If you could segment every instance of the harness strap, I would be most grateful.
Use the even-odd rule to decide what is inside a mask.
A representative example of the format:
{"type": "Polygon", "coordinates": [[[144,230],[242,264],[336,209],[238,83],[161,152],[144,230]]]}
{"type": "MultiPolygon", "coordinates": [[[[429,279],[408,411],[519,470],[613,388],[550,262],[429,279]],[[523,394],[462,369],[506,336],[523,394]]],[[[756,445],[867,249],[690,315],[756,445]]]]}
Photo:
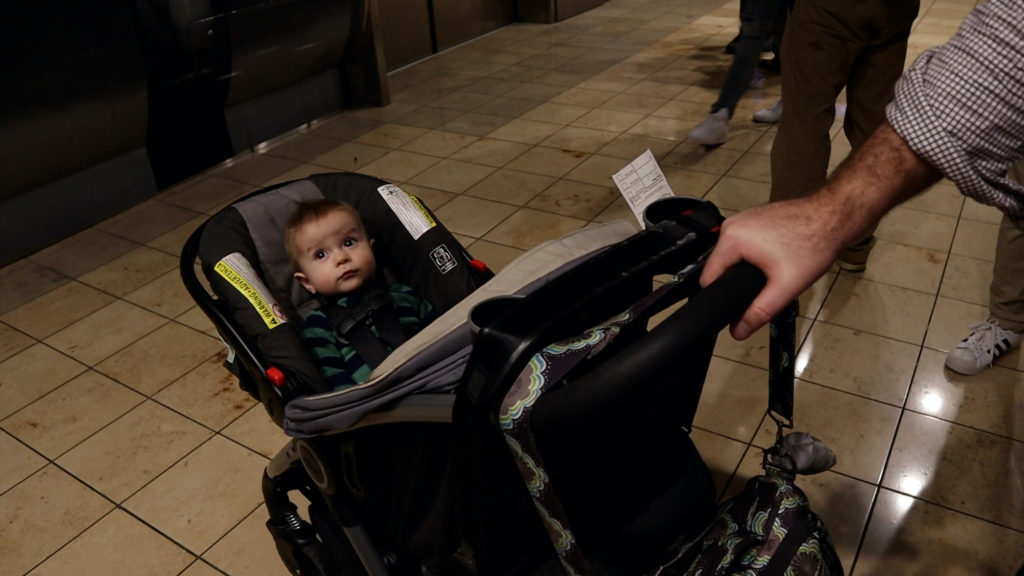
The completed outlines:
{"type": "Polygon", "coordinates": [[[394,302],[389,293],[381,291],[369,292],[355,308],[345,308],[331,304],[323,306],[322,310],[336,328],[336,333],[341,340],[351,345],[371,369],[381,364],[390,352],[409,339],[400,323],[399,318],[394,302]],[[376,335],[372,329],[376,327],[376,335]]]}

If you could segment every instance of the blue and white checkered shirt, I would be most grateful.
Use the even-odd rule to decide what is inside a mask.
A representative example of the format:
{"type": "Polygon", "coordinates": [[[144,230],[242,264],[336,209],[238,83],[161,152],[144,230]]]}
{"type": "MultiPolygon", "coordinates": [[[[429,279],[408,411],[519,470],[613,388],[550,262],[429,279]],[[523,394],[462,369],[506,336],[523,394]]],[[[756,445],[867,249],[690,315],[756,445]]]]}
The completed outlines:
{"type": "Polygon", "coordinates": [[[992,0],[972,10],[950,42],[922,53],[897,84],[894,101],[887,107],[887,116],[891,125],[916,153],[957,185],[963,193],[983,203],[995,206],[1006,212],[1018,227],[1024,227],[1024,187],[1006,178],[1007,171],[1016,161],[1024,157],[1024,0],[992,0]]]}

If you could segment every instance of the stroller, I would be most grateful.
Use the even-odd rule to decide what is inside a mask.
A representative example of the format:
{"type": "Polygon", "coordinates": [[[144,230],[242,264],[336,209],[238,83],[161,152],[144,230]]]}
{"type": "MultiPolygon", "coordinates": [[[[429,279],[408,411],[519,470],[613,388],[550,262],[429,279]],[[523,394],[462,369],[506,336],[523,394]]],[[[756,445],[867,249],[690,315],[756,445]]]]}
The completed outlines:
{"type": "Polygon", "coordinates": [[[703,291],[696,282],[704,259],[714,245],[722,217],[711,203],[677,196],[649,206],[642,232],[623,221],[591,226],[534,248],[496,274],[472,257],[424,204],[387,182],[355,173],[320,174],[261,190],[218,212],[190,236],[181,253],[181,275],[190,294],[214,324],[230,351],[226,365],[292,439],[268,464],[262,481],[269,528],[284,564],[296,575],[425,574],[647,574],[668,558],[679,544],[701,532],[715,513],[716,495],[711,475],[688,436],[718,332],[741,312],[765,284],[763,275],[751,265],[736,266],[703,291]],[[325,196],[350,203],[363,215],[380,267],[430,300],[441,316],[378,364],[367,382],[339,391],[329,390],[300,342],[296,322],[310,302],[292,277],[282,239],[284,224],[297,201],[325,196]],[[206,282],[196,273],[197,258],[206,282]],[[308,500],[306,515],[297,507],[308,500]]]}

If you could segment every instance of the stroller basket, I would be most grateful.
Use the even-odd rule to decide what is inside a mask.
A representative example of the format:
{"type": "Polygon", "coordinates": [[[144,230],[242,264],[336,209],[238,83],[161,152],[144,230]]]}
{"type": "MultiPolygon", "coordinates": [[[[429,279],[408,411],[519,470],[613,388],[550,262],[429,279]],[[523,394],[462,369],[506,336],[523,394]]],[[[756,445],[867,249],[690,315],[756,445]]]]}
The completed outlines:
{"type": "Polygon", "coordinates": [[[228,366],[293,440],[269,463],[263,482],[269,527],[284,562],[294,574],[535,574],[578,570],[614,574],[643,574],[653,569],[678,539],[698,533],[714,513],[715,491],[707,469],[688,436],[718,331],[738,316],[764,284],[763,275],[751,266],[737,266],[704,291],[697,284],[703,260],[714,244],[722,217],[711,203],[677,197],[659,207],[657,219],[640,232],[624,221],[592,226],[529,251],[496,275],[477,263],[420,201],[410,201],[433,226],[415,239],[387,197],[398,189],[374,178],[349,173],[318,175],[258,192],[215,215],[187,241],[180,270],[187,288],[233,352],[228,366]],[[319,195],[348,201],[362,213],[369,233],[385,251],[377,257],[398,279],[420,291],[443,314],[379,365],[366,383],[339,391],[328,390],[298,339],[293,320],[306,305],[282,262],[280,232],[292,204],[319,195]],[[563,372],[533,388],[527,373],[560,349],[582,351],[563,372]],[[247,292],[217,272],[216,264],[238,253],[251,265],[247,292]],[[268,314],[249,297],[255,292],[270,296],[263,304],[281,321],[270,328],[268,314]],[[289,496],[299,491],[310,504],[304,518],[289,496]],[[198,257],[206,282],[195,271],[198,257]],[[544,477],[541,496],[534,479],[544,477]],[[652,317],[667,316],[652,329],[652,317]]]}

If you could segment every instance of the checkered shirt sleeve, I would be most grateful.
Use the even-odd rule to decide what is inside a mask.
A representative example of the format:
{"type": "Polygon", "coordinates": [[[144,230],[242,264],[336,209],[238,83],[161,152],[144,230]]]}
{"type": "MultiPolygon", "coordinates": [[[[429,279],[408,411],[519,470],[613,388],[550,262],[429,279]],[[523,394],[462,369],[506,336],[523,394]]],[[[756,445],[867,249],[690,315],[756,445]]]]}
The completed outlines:
{"type": "Polygon", "coordinates": [[[991,0],[972,11],[949,42],[923,53],[898,82],[894,101],[887,107],[887,116],[891,125],[916,153],[957,185],[963,193],[983,203],[995,206],[1006,212],[1018,227],[1024,227],[1024,187],[1006,178],[1007,169],[1024,156],[1024,0],[991,0]]]}

